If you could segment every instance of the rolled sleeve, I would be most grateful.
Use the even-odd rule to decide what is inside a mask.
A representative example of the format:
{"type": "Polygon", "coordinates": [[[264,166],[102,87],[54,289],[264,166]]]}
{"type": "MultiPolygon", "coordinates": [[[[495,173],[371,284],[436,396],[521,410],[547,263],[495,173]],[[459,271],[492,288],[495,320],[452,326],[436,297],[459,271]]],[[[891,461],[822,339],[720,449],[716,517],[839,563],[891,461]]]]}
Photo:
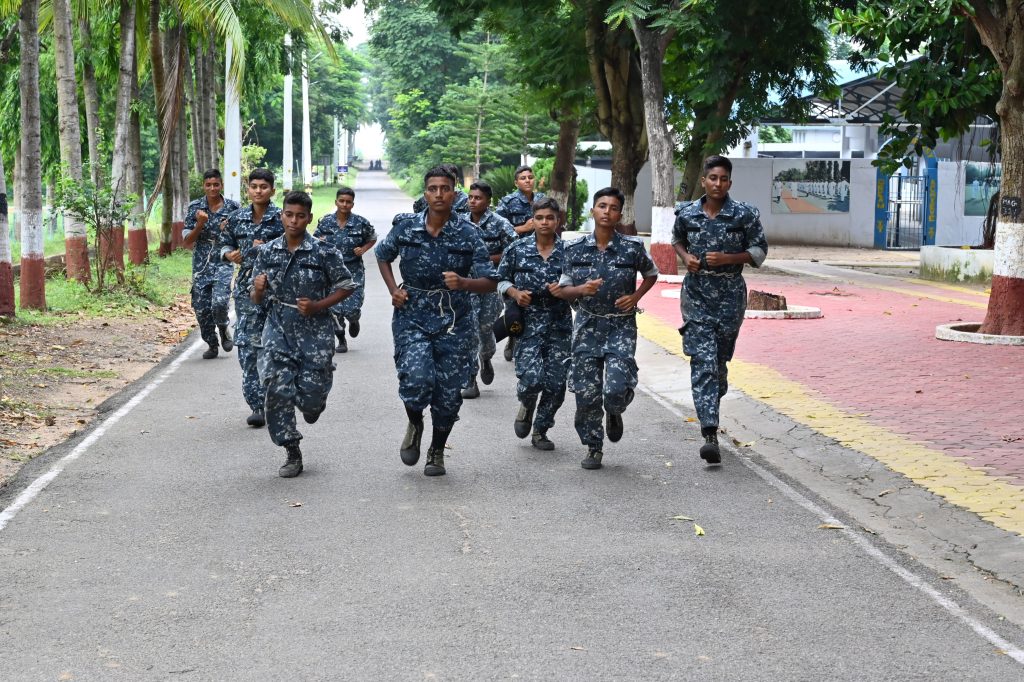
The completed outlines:
{"type": "Polygon", "coordinates": [[[760,215],[756,208],[752,210],[752,218],[745,228],[745,235],[747,246],[746,252],[750,254],[752,261],[753,267],[760,267],[766,259],[768,249],[768,245],[760,219],[760,215]]]}
{"type": "Polygon", "coordinates": [[[574,284],[572,279],[570,275],[563,273],[560,277],[558,282],[559,286],[566,287],[573,286],[574,284]]]}
{"type": "Polygon", "coordinates": [[[498,295],[504,296],[508,290],[514,286],[513,282],[507,280],[503,280],[498,283],[496,288],[498,295]]]}
{"type": "Polygon", "coordinates": [[[325,249],[326,270],[331,284],[331,291],[346,290],[353,290],[357,286],[350,271],[345,265],[341,255],[336,249],[325,249]]]}
{"type": "Polygon", "coordinates": [[[397,244],[397,234],[400,230],[392,229],[384,239],[378,242],[374,249],[375,256],[379,261],[392,262],[397,259],[399,252],[397,244]]]}

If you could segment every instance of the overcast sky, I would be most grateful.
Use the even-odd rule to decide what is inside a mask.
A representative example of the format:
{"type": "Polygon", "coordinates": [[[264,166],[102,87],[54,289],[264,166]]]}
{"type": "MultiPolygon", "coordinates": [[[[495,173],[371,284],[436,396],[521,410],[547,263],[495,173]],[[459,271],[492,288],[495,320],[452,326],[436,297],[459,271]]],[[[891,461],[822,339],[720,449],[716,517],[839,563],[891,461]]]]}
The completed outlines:
{"type": "Polygon", "coordinates": [[[364,13],[363,3],[360,0],[353,8],[342,10],[339,14],[341,24],[347,28],[351,33],[351,37],[347,42],[348,47],[353,48],[368,40],[368,19],[364,13]]]}

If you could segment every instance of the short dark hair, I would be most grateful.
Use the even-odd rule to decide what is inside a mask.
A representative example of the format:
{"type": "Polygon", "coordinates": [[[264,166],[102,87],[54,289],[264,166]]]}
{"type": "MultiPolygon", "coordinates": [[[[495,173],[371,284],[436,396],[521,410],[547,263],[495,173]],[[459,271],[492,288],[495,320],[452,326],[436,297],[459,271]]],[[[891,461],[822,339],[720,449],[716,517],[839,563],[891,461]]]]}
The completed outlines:
{"type": "Polygon", "coordinates": [[[711,155],[705,159],[703,166],[703,175],[705,175],[714,168],[724,168],[729,174],[731,176],[733,168],[732,163],[729,159],[721,155],[711,155]]]}
{"type": "Polygon", "coordinates": [[[606,187],[599,190],[593,195],[593,203],[596,204],[599,199],[605,197],[614,197],[619,201],[620,209],[624,206],[625,195],[617,188],[613,187],[606,187]]]}
{"type": "Polygon", "coordinates": [[[222,180],[222,176],[221,172],[217,169],[209,169],[204,172],[202,177],[204,181],[210,179],[217,179],[222,180]]]}
{"type": "Polygon", "coordinates": [[[521,165],[516,168],[514,175],[514,179],[518,180],[519,175],[524,172],[527,171],[533,172],[532,166],[527,165],[521,165]]]}
{"type": "Polygon", "coordinates": [[[247,184],[255,180],[265,180],[271,187],[275,187],[275,177],[272,171],[266,168],[257,168],[250,172],[248,177],[247,184]]]}
{"type": "Polygon", "coordinates": [[[477,190],[483,193],[489,198],[493,198],[493,190],[489,183],[481,180],[473,182],[470,186],[470,191],[477,190]]]}
{"type": "Polygon", "coordinates": [[[306,211],[311,213],[313,204],[311,196],[303,191],[290,191],[285,196],[283,200],[283,206],[292,205],[299,205],[306,209],[306,211]]]}
{"type": "Polygon", "coordinates": [[[533,202],[531,207],[534,215],[539,211],[544,210],[552,210],[557,216],[560,212],[560,208],[558,203],[553,197],[544,197],[533,202]]]}
{"type": "Polygon", "coordinates": [[[424,178],[424,186],[428,182],[430,178],[441,177],[449,179],[452,183],[453,189],[457,181],[456,177],[446,165],[440,165],[432,168],[425,173],[424,178]]]}
{"type": "Polygon", "coordinates": [[[336,198],[346,195],[353,197],[353,200],[355,197],[355,191],[351,188],[347,186],[340,186],[336,193],[336,198]]]}

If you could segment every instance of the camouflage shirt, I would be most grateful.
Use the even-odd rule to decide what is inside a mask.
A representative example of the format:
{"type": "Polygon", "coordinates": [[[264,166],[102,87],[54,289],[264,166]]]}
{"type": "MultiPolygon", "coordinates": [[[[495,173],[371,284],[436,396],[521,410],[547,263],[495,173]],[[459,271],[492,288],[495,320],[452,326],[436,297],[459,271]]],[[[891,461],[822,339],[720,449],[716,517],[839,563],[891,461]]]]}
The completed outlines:
{"type": "MultiPolygon", "coordinates": [[[[532,203],[521,190],[518,190],[502,198],[499,202],[496,213],[507,220],[515,227],[521,226],[533,216],[532,203]]],[[[534,192],[533,201],[537,201],[545,197],[544,193],[534,192]]]]}
{"type": "Polygon", "coordinates": [[[499,279],[498,292],[503,295],[512,287],[531,294],[531,304],[523,308],[525,319],[523,336],[528,337],[538,334],[545,334],[552,330],[570,333],[572,326],[572,318],[568,302],[554,297],[550,292],[547,285],[560,282],[565,263],[565,243],[560,239],[555,240],[553,249],[546,260],[539,254],[535,235],[529,235],[513,243],[505,252],[497,270],[499,279]]]}
{"type": "Polygon", "coordinates": [[[684,204],[675,211],[677,216],[673,231],[673,244],[681,244],[688,253],[702,260],[701,271],[710,272],[740,274],[743,270],[743,264],[709,267],[702,258],[709,252],[740,253],[745,251],[750,254],[755,267],[759,267],[765,260],[768,248],[758,209],[743,203],[734,201],[728,195],[721,209],[715,218],[709,218],[703,210],[706,197],[684,204]]]}
{"type": "Polygon", "coordinates": [[[239,250],[242,255],[242,262],[239,268],[236,283],[236,296],[246,295],[252,280],[252,271],[258,248],[254,248],[253,241],[260,241],[266,243],[284,234],[284,228],[281,219],[281,210],[271,202],[267,207],[260,223],[253,223],[253,211],[251,205],[236,211],[230,215],[225,226],[220,233],[218,241],[221,259],[230,251],[239,250]]]}
{"type": "Polygon", "coordinates": [[[375,230],[366,218],[355,214],[351,214],[343,227],[339,227],[336,213],[331,213],[320,219],[313,234],[314,238],[321,239],[334,246],[341,252],[346,265],[351,271],[360,270],[364,267],[362,257],[354,254],[354,248],[376,241],[377,237],[375,230]]]}
{"type": "Polygon", "coordinates": [[[446,289],[443,272],[452,271],[463,277],[497,277],[477,228],[463,216],[453,212],[437,237],[431,236],[426,227],[427,211],[399,219],[387,235],[375,246],[375,255],[380,261],[392,262],[400,257],[399,267],[402,287],[408,291],[408,301],[400,308],[396,308],[394,314],[395,325],[414,325],[429,333],[434,333],[452,325],[454,321],[471,311],[471,294],[467,291],[446,289]]]}
{"type": "Polygon", "coordinates": [[[215,267],[223,265],[216,247],[223,224],[233,212],[237,211],[241,207],[236,201],[222,197],[223,202],[220,208],[215,212],[210,210],[206,195],[188,204],[182,236],[188,236],[197,226],[196,214],[200,211],[206,211],[208,219],[193,246],[192,266],[194,276],[198,276],[215,267]]]}

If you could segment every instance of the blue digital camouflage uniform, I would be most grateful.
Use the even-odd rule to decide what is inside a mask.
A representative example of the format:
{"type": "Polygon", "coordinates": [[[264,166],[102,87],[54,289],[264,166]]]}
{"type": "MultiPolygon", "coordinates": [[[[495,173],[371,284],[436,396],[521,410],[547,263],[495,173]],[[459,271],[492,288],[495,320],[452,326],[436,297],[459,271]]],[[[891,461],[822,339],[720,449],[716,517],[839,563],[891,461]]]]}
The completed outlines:
{"type": "Polygon", "coordinates": [[[224,198],[220,209],[214,212],[209,209],[208,199],[204,196],[189,203],[184,223],[183,236],[188,236],[197,225],[196,214],[200,211],[206,211],[208,219],[193,246],[191,302],[203,341],[212,346],[218,346],[217,325],[228,325],[228,309],[233,271],[232,265],[221,260],[217,243],[222,224],[230,214],[239,209],[238,202],[224,198]]]}
{"type": "Polygon", "coordinates": [[[690,358],[692,391],[697,415],[702,427],[717,427],[719,423],[719,405],[728,388],[726,363],[732,358],[746,306],[747,289],[742,275],[743,264],[709,267],[703,259],[708,252],[750,253],[755,267],[759,267],[766,257],[768,247],[757,208],[727,198],[715,219],[707,218],[703,209],[704,197],[679,207],[673,231],[673,244],[681,244],[687,252],[701,259],[701,269],[696,273],[687,272],[681,289],[681,299],[683,350],[690,358]]]}
{"type": "Polygon", "coordinates": [[[463,290],[450,290],[445,287],[443,272],[452,270],[463,277],[482,276],[496,278],[479,232],[465,217],[453,212],[437,237],[432,237],[426,227],[427,211],[400,219],[375,248],[375,256],[382,261],[391,262],[400,257],[401,286],[409,293],[404,306],[394,309],[392,325],[400,398],[409,409],[420,411],[430,406],[433,427],[449,431],[457,420],[462,401],[461,390],[469,381],[470,357],[477,332],[470,293],[463,290]]]}
{"type": "MultiPolygon", "coordinates": [[[[468,199],[468,195],[460,188],[456,186],[454,201],[453,199],[452,211],[461,214],[469,214],[468,199]]],[[[413,208],[413,213],[419,213],[427,209],[427,203],[425,197],[421,196],[414,201],[413,208]]]]}
{"type": "Polygon", "coordinates": [[[254,247],[253,242],[258,240],[266,243],[282,235],[284,231],[280,216],[281,210],[272,203],[267,206],[260,223],[254,225],[251,205],[241,209],[231,215],[219,237],[220,255],[223,260],[225,253],[238,249],[243,256],[236,278],[234,297],[236,320],[234,342],[238,349],[238,357],[242,372],[243,396],[252,411],[263,411],[264,399],[258,376],[257,359],[266,312],[264,307],[253,303],[249,297],[253,268],[259,247],[254,247]]]}
{"type": "MultiPolygon", "coordinates": [[[[517,189],[516,191],[502,198],[499,202],[496,213],[507,220],[515,227],[520,226],[532,218],[533,214],[532,203],[521,190],[517,189]]],[[[533,199],[534,202],[539,200],[545,198],[545,194],[535,191],[533,199]]]]}
{"type": "MultiPolygon", "coordinates": [[[[472,358],[472,377],[478,375],[481,359],[491,359],[497,350],[492,325],[501,313],[503,304],[501,295],[497,291],[484,294],[473,294],[472,301],[479,331],[474,347],[472,358]]],[[[490,256],[499,255],[518,237],[509,222],[488,209],[482,217],[479,223],[472,223],[471,214],[466,214],[467,219],[477,228],[490,256]]],[[[475,275],[481,277],[487,276],[486,272],[475,275]]]]}
{"type": "Polygon", "coordinates": [[[269,434],[275,445],[283,446],[298,442],[303,437],[296,427],[295,408],[306,413],[319,413],[324,407],[333,382],[334,323],[329,309],[312,316],[303,316],[295,306],[296,299],[305,298],[315,301],[325,298],[339,289],[355,289],[355,284],[339,250],[328,244],[324,244],[307,234],[295,252],[289,252],[286,237],[278,237],[260,248],[252,275],[267,274],[268,283],[263,302],[268,314],[262,332],[258,366],[260,380],[265,393],[265,411],[269,434]]]}
{"type": "Polygon", "coordinates": [[[515,370],[518,378],[517,395],[521,403],[528,406],[537,405],[533,426],[534,431],[545,432],[553,426],[555,414],[564,401],[571,349],[572,315],[568,303],[551,295],[547,285],[559,282],[565,265],[565,243],[556,238],[553,250],[546,260],[539,254],[534,234],[517,241],[506,250],[498,267],[498,290],[502,295],[511,287],[531,293],[531,303],[523,309],[524,332],[517,338],[514,348],[515,370]]]}
{"type": "Polygon", "coordinates": [[[344,332],[346,320],[350,322],[359,320],[364,299],[365,281],[365,270],[362,257],[354,254],[354,249],[377,240],[377,236],[373,227],[366,218],[352,213],[343,228],[339,228],[336,212],[320,218],[313,236],[335,246],[342,254],[346,266],[351,273],[356,286],[354,292],[340,303],[332,307],[338,330],[344,332]]]}
{"type": "Polygon", "coordinates": [[[563,286],[579,286],[593,279],[604,279],[596,295],[578,299],[572,343],[572,365],[567,386],[576,396],[575,426],[582,443],[591,448],[601,450],[604,438],[603,409],[610,414],[622,414],[633,399],[638,373],[635,357],[637,330],[634,312],[622,313],[613,305],[619,297],[635,293],[637,273],[644,277],[657,276],[658,269],[649,256],[641,238],[614,233],[604,252],[599,249],[593,233],[566,245],[566,266],[560,281],[563,286]]]}

